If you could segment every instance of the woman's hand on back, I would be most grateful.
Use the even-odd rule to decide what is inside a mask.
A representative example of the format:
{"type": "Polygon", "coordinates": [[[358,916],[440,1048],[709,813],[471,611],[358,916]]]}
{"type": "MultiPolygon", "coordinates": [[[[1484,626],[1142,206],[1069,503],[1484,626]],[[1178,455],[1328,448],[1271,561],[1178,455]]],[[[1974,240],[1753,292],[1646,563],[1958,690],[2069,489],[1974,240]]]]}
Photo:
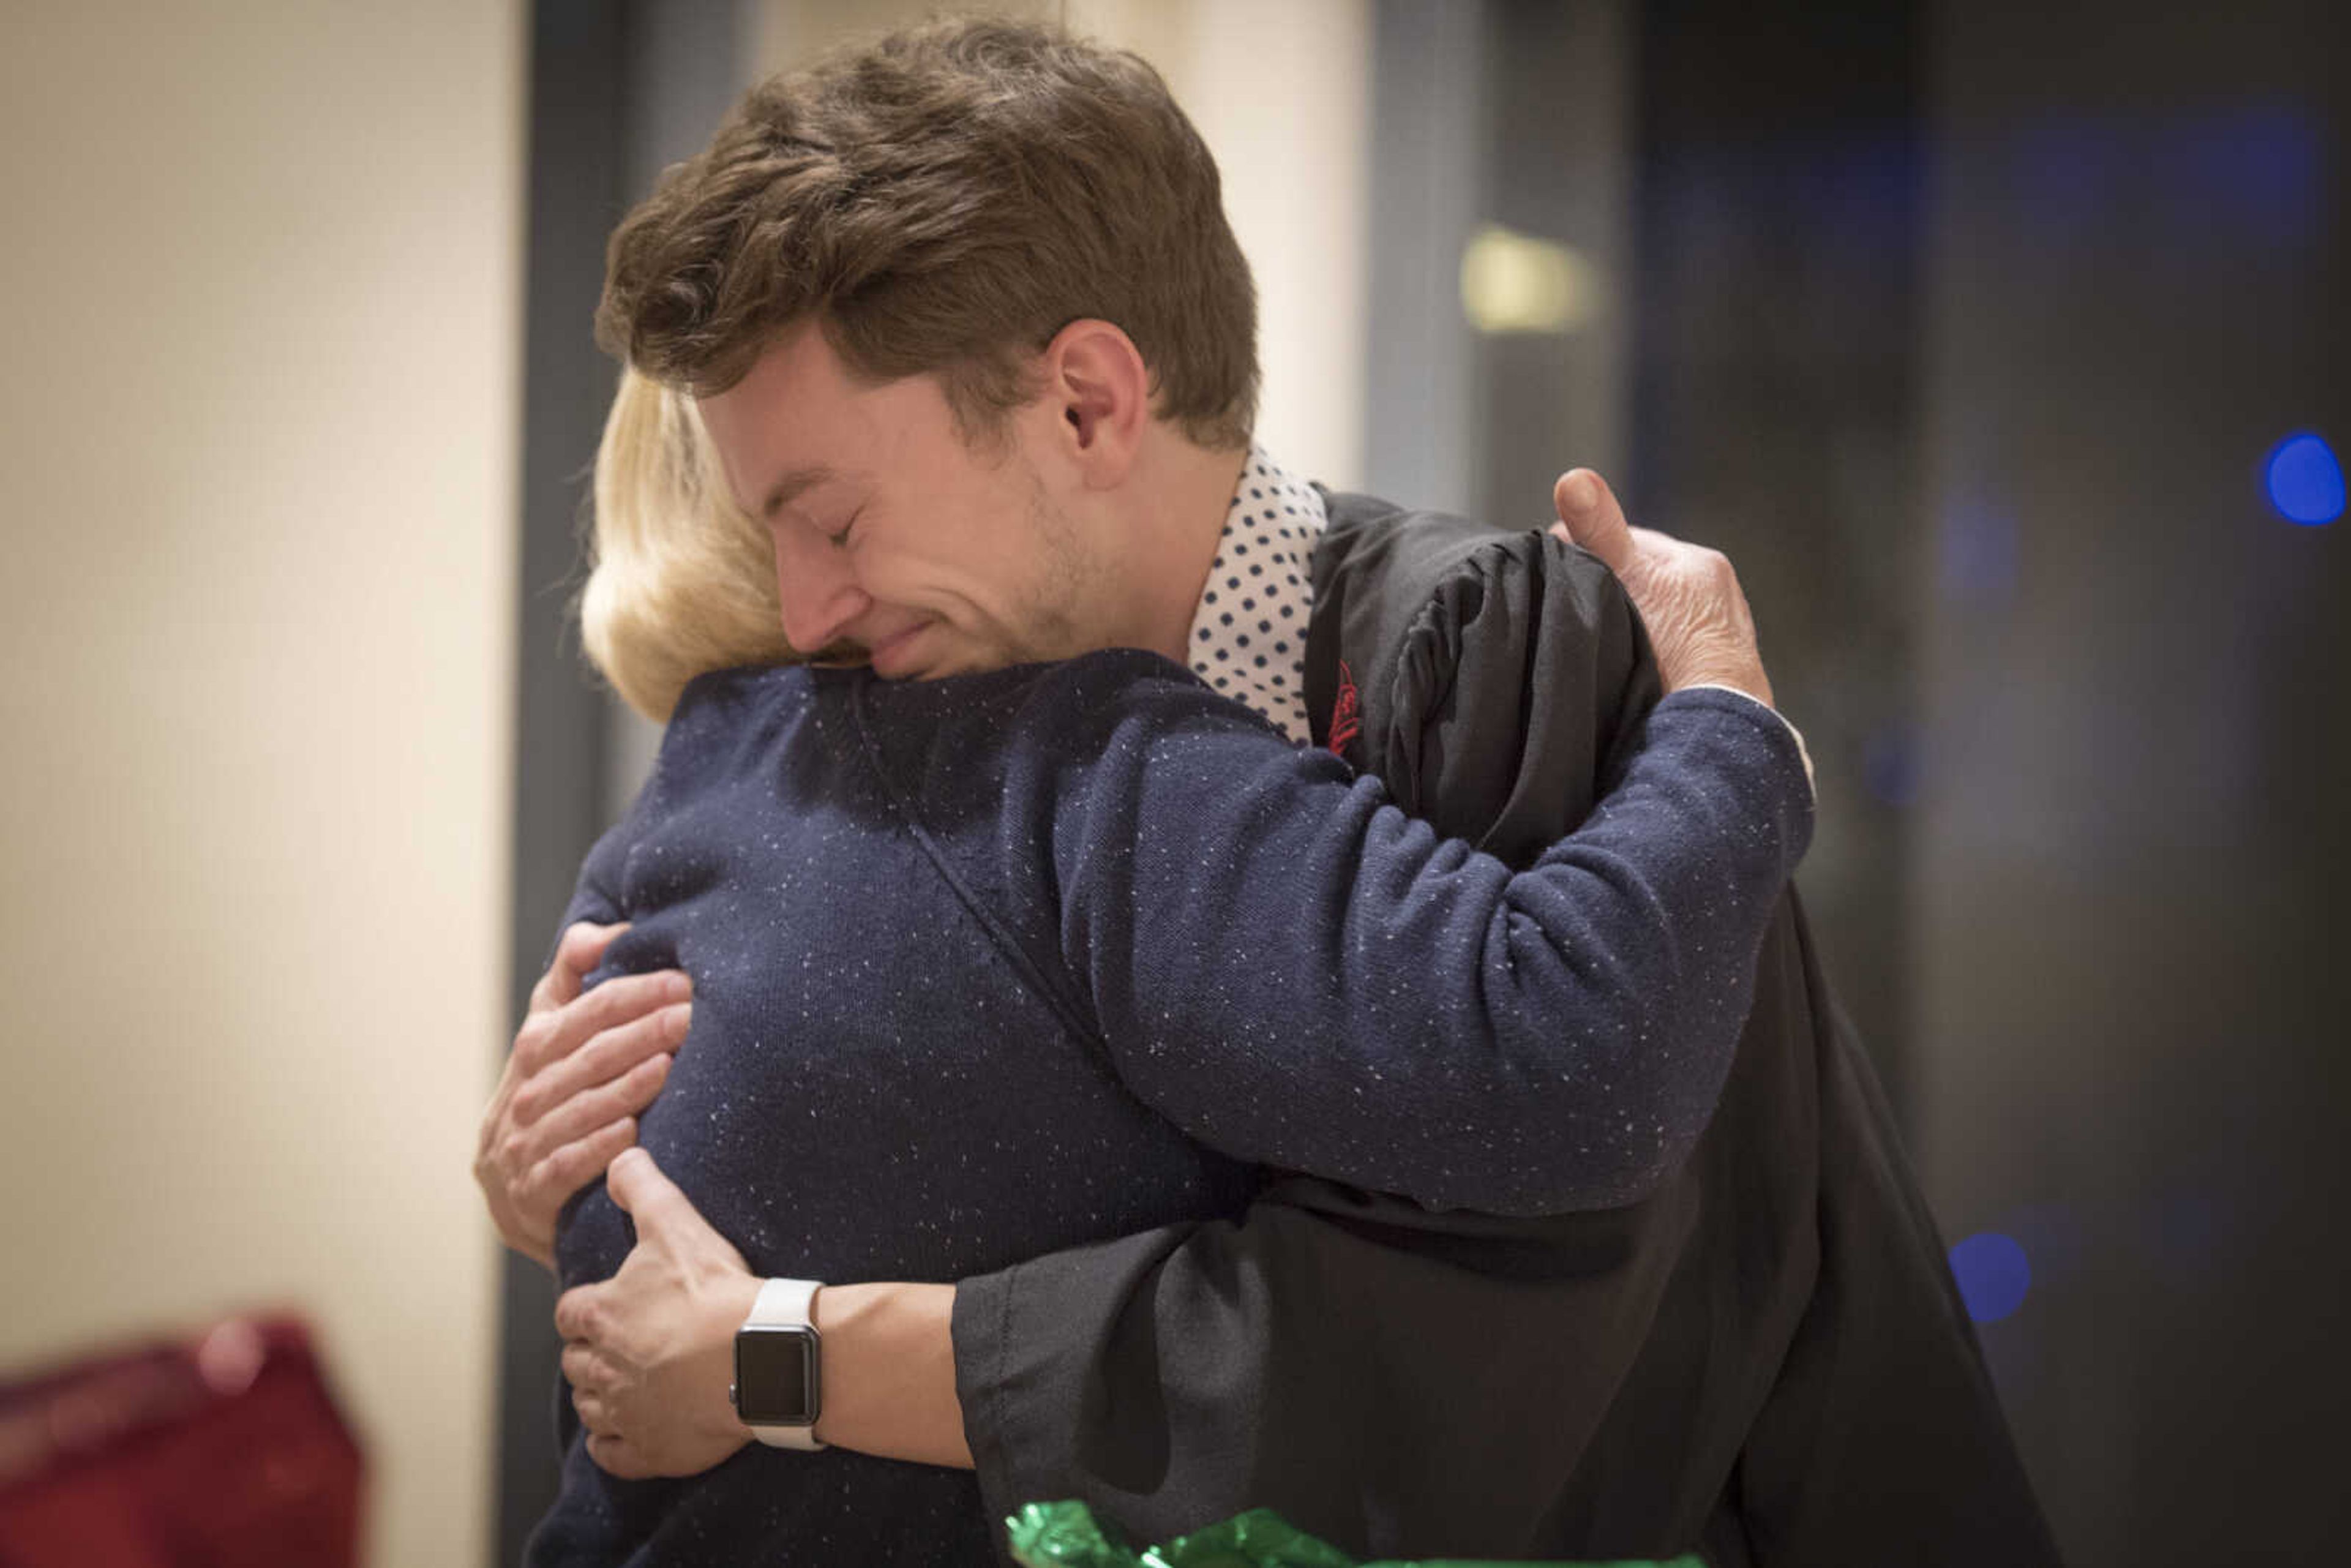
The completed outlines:
{"type": "Polygon", "coordinates": [[[627,926],[580,924],[566,929],[549,970],[539,978],[482,1124],[474,1170],[501,1238],[508,1246],[552,1269],[555,1221],[564,1203],[636,1141],[636,1117],[657,1095],[691,1021],[690,981],[681,970],[617,977],[585,990],[584,978],[601,961],[606,946],[627,926]]]}

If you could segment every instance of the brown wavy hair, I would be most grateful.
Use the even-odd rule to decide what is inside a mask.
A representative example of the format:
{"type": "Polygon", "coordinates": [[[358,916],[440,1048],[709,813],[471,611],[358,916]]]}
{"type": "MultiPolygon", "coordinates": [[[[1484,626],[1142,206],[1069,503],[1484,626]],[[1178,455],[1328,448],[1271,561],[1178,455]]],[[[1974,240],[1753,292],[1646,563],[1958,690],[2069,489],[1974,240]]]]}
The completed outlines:
{"type": "Polygon", "coordinates": [[[783,330],[813,318],[848,367],[878,381],[937,372],[967,439],[985,439],[1036,392],[1026,380],[1034,355],[1072,319],[1104,319],[1127,332],[1153,373],[1155,413],[1211,450],[1245,446],[1254,421],[1257,378],[1254,286],[1223,211],[1215,162],[1155,70],[1141,59],[1040,25],[966,18],[900,32],[754,88],[699,155],[671,169],[612,235],[596,329],[600,344],[651,377],[703,396],[732,387],[783,330]]]}

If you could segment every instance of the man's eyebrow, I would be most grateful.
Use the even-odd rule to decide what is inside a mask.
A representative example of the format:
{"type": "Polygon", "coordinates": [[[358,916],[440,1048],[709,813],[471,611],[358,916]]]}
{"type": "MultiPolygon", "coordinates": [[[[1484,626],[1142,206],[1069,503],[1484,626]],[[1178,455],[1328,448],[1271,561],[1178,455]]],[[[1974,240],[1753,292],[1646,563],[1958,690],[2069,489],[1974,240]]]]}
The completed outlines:
{"type": "Polygon", "coordinates": [[[762,502],[759,515],[762,519],[771,519],[778,510],[809,490],[837,479],[839,475],[828,465],[817,465],[788,471],[772,485],[762,502]]]}

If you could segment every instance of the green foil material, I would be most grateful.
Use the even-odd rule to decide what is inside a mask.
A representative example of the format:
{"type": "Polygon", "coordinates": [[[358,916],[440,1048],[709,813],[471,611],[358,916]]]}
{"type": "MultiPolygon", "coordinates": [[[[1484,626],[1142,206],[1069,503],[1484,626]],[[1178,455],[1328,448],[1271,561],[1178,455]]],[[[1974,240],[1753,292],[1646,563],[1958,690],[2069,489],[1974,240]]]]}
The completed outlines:
{"type": "MultiPolygon", "coordinates": [[[[1011,1552],[1022,1568],[1501,1568],[1500,1564],[1452,1558],[1365,1563],[1289,1524],[1272,1510],[1258,1509],[1163,1544],[1137,1550],[1126,1546],[1093,1518],[1084,1502],[1030,1503],[1007,1521],[1011,1552]]],[[[1547,1568],[1706,1568],[1701,1559],[1691,1553],[1662,1563],[1648,1560],[1600,1563],[1551,1563],[1547,1568]]]]}

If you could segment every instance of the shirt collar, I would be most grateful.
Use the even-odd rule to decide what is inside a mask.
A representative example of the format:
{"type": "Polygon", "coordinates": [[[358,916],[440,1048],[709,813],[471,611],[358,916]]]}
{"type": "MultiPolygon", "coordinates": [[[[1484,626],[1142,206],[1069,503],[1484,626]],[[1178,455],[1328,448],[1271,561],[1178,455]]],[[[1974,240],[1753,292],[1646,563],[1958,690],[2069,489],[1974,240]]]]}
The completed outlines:
{"type": "Polygon", "coordinates": [[[1215,690],[1255,710],[1298,745],[1311,744],[1311,733],[1304,687],[1306,631],[1312,606],[1311,556],[1328,520],[1322,494],[1278,465],[1261,447],[1252,446],[1233,497],[1187,641],[1190,670],[1215,690]]]}

